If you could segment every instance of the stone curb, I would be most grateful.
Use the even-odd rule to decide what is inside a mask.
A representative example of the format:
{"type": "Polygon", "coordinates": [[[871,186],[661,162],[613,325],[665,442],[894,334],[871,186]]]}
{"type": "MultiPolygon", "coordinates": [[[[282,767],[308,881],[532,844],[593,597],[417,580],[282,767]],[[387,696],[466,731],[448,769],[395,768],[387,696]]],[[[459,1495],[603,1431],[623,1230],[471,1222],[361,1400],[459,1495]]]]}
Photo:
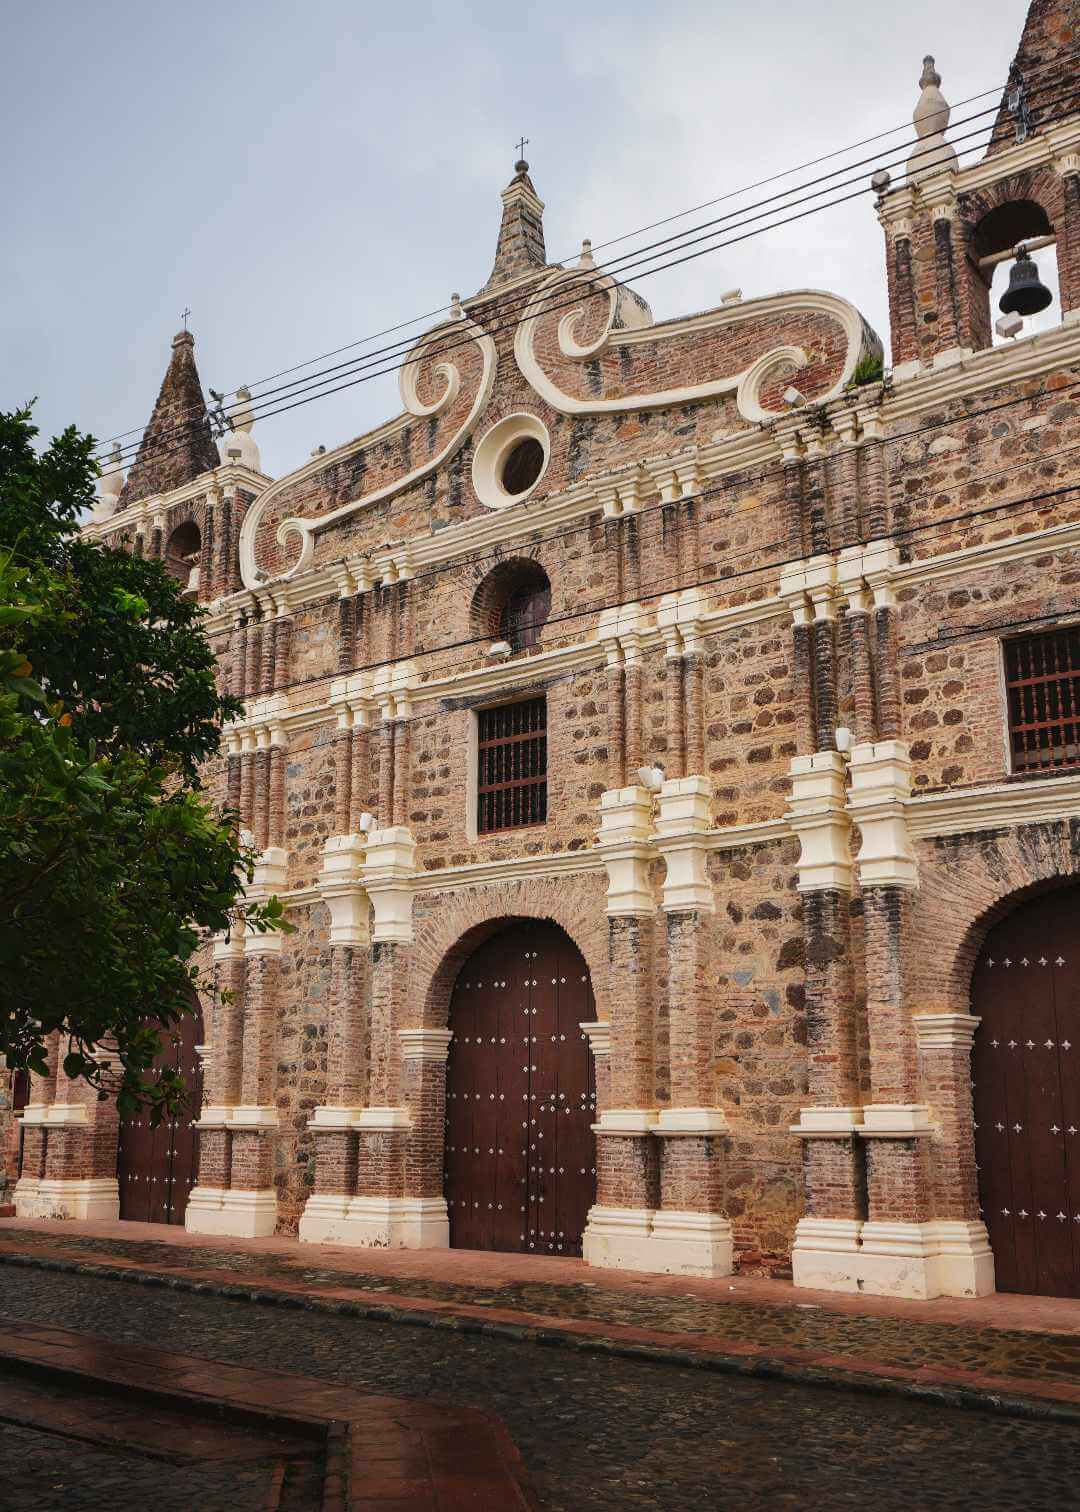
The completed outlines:
{"type": "Polygon", "coordinates": [[[264,1287],[188,1279],[184,1276],[97,1263],[0,1252],[0,1264],[86,1276],[222,1298],[373,1321],[467,1333],[701,1370],[756,1379],[767,1379],[919,1401],[969,1411],[979,1411],[1039,1422],[1080,1425],[1080,1405],[1015,1394],[1006,1394],[955,1383],[918,1382],[834,1367],[803,1364],[762,1356],[755,1358],[587,1335],[556,1325],[536,1326],[484,1320],[463,1314],[419,1311],[386,1303],[360,1303],[264,1287]]]}

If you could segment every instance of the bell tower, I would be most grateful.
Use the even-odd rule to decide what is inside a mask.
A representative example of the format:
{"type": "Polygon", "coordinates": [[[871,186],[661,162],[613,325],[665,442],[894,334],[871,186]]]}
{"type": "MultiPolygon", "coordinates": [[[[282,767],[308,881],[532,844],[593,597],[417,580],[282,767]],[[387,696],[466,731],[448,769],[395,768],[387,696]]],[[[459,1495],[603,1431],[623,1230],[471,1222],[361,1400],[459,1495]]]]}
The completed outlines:
{"type": "Polygon", "coordinates": [[[984,156],[964,167],[946,137],[950,112],[932,56],[925,59],[913,121],[918,137],[900,183],[876,180],[878,214],[885,234],[894,379],[961,361],[993,345],[995,324],[1002,335],[1022,335],[1024,319],[1049,305],[1052,297],[1027,253],[1051,247],[1057,261],[1060,301],[1055,314],[1061,325],[1080,321],[1080,90],[1075,85],[1075,49],[1080,43],[1080,0],[1034,0],[984,156]],[[1002,262],[1010,266],[1009,292],[1003,306],[990,298],[995,271],[1002,262]]]}

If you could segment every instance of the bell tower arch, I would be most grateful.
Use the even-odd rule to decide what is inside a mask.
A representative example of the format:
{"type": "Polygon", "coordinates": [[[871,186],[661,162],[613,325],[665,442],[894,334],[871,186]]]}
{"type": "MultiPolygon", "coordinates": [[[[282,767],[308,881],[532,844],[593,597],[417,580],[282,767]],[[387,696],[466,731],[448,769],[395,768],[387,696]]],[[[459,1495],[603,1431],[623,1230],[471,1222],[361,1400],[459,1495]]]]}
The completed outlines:
{"type": "Polygon", "coordinates": [[[875,175],[878,216],[885,233],[894,379],[949,365],[1008,338],[1080,319],[1080,98],[1069,84],[1073,75],[1069,37],[1079,34],[1080,2],[1033,0],[1021,45],[996,117],[981,118],[977,109],[960,120],[954,147],[948,134],[951,113],[933,57],[925,58],[913,120],[917,136],[902,176],[875,175]],[[1059,292],[1053,291],[1055,259],[1059,292]]]}

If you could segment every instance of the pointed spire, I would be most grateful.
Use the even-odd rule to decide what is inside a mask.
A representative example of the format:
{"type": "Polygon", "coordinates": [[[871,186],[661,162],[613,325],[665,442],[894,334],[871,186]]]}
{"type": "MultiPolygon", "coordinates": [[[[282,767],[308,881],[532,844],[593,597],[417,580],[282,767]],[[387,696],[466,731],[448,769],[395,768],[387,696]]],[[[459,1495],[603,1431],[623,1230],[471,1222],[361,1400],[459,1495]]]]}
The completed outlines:
{"type": "Polygon", "coordinates": [[[1080,0],[1031,0],[1019,46],[1013,62],[986,156],[995,155],[1051,121],[1077,114],[1075,91],[1070,86],[1075,69],[1075,53],[1080,34],[1080,0]]]}
{"type": "Polygon", "coordinates": [[[941,77],[936,70],[934,56],[926,55],[919,83],[921,92],[912,117],[919,140],[906,161],[909,181],[959,167],[955,149],[945,141],[944,133],[949,123],[951,108],[940,91],[941,77]]]}
{"type": "Polygon", "coordinates": [[[150,420],[143,434],[138,453],[119,496],[119,507],[123,508],[145,497],[168,492],[218,466],[219,459],[206,414],[205,402],[194,358],[194,337],[185,328],[173,338],[171,359],[150,420]]]}
{"type": "Polygon", "coordinates": [[[522,158],[516,162],[514,176],[502,194],[503,212],[492,274],[484,288],[488,290],[534,271],[542,270],[547,264],[542,219],[544,207],[529,176],[529,164],[522,158]]]}

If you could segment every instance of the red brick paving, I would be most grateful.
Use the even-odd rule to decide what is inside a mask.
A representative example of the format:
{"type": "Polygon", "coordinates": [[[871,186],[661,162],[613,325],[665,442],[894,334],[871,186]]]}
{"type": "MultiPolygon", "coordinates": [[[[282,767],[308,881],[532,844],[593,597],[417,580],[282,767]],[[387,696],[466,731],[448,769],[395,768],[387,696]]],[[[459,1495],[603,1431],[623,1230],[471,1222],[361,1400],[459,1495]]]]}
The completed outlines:
{"type": "MultiPolygon", "coordinates": [[[[588,1267],[580,1260],[460,1250],[393,1250],[302,1244],[291,1238],[236,1239],[191,1235],[177,1226],[128,1222],[71,1224],[62,1222],[0,1218],[0,1249],[10,1248],[8,1236],[23,1233],[62,1239],[66,1245],[84,1237],[126,1243],[140,1242],[255,1256],[264,1254],[297,1270],[341,1271],[344,1278],[357,1273],[385,1276],[399,1296],[409,1278],[486,1290],[528,1283],[590,1285],[601,1291],[665,1297],[707,1297],[710,1301],[782,1306],[811,1306],[844,1315],[898,1318],[921,1322],[1080,1336],[1080,1300],[1001,1293],[978,1299],[944,1298],[923,1302],[800,1289],[783,1280],[736,1276],[717,1280],[657,1276],[588,1267]]],[[[245,1281],[260,1285],[254,1272],[245,1272],[245,1281]]]]}
{"type": "Polygon", "coordinates": [[[971,1301],[950,1299],[921,1303],[797,1290],[788,1283],[759,1278],[683,1279],[588,1269],[581,1261],[461,1251],[402,1251],[302,1245],[290,1239],[209,1239],[165,1226],[137,1224],[86,1225],[0,1220],[0,1254],[83,1263],[206,1283],[386,1309],[387,1316],[435,1317],[447,1327],[462,1319],[506,1325],[593,1347],[664,1351],[727,1369],[761,1369],[782,1374],[816,1373],[826,1380],[916,1388],[956,1388],[985,1400],[991,1396],[1058,1404],[1080,1413],[1080,1302],[999,1294],[971,1301]]]}
{"type": "Polygon", "coordinates": [[[37,1424],[41,1429],[154,1452],[163,1432],[177,1445],[176,1422],[130,1421],[121,1407],[88,1402],[103,1386],[168,1413],[206,1414],[211,1422],[188,1428],[189,1452],[200,1458],[242,1458],[266,1453],[267,1445],[280,1438],[283,1454],[317,1429],[323,1437],[327,1469],[320,1504],[321,1512],[460,1512],[527,1512],[534,1504],[524,1487],[519,1457],[502,1424],[482,1412],[401,1397],[370,1395],[306,1377],[269,1370],[255,1370],[144,1347],[110,1343],[55,1327],[10,1321],[0,1345],[0,1416],[37,1424]],[[67,1387],[71,1399],[33,1389],[42,1378],[52,1387],[67,1387]],[[215,1432],[214,1414],[225,1413],[228,1433],[215,1432]]]}

